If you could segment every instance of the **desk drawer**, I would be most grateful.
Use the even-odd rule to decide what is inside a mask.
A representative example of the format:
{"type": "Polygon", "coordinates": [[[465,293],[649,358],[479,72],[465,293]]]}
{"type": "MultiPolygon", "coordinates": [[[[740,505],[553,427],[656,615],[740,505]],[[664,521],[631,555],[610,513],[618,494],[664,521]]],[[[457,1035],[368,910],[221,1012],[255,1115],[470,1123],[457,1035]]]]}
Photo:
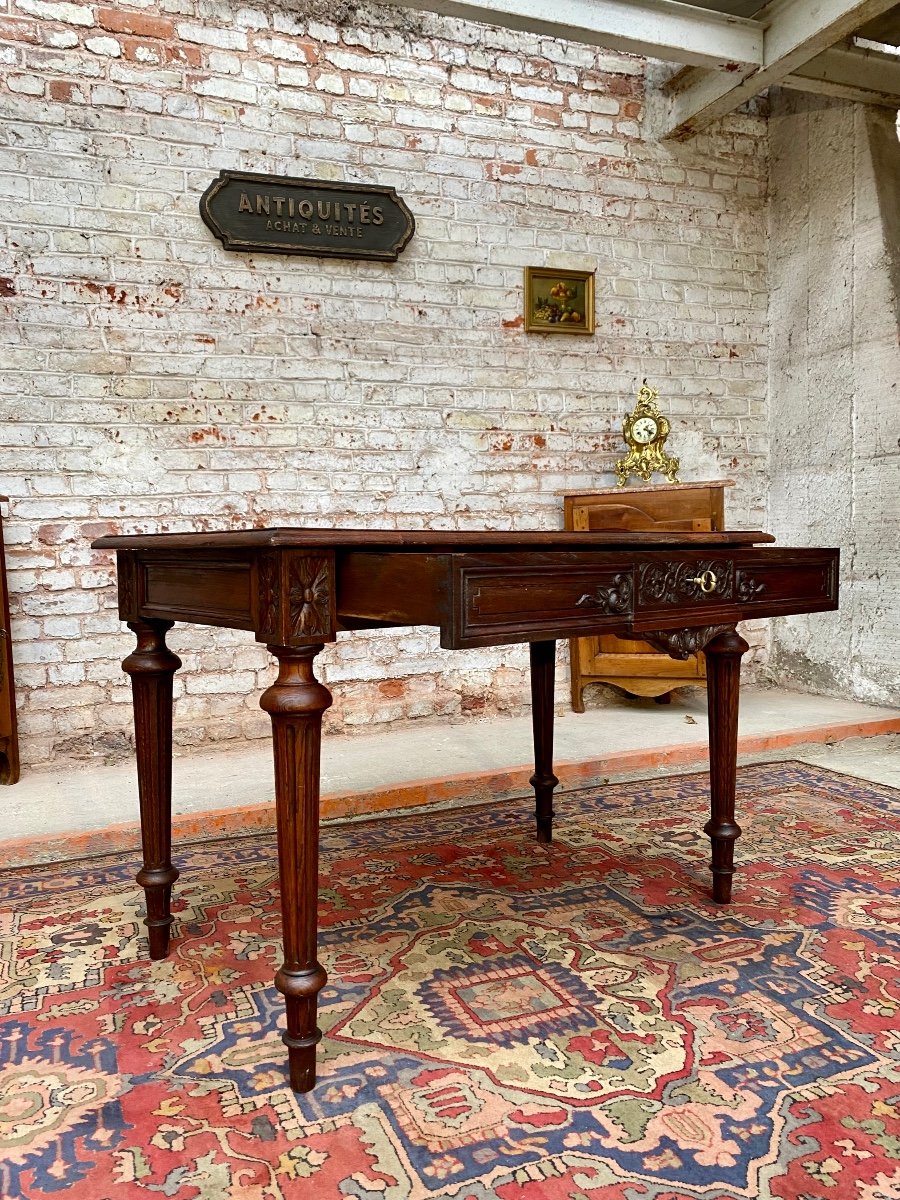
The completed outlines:
{"type": "Polygon", "coordinates": [[[837,552],[825,550],[773,550],[749,551],[729,556],[646,557],[637,567],[634,610],[635,630],[652,628],[652,621],[669,620],[680,611],[685,615],[685,624],[698,624],[833,609],[837,599],[837,552]]]}
{"type": "Polygon", "coordinates": [[[633,584],[631,571],[582,566],[574,566],[565,570],[525,567],[500,571],[462,567],[456,581],[458,623],[453,645],[462,646],[531,640],[595,632],[611,626],[622,626],[632,612],[633,584]]]}

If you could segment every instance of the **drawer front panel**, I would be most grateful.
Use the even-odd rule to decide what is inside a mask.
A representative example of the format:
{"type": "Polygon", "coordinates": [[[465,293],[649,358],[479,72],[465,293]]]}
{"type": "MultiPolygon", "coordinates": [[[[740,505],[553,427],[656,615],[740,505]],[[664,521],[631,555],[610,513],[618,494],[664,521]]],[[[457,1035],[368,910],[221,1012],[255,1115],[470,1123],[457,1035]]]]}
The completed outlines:
{"type": "Polygon", "coordinates": [[[518,561],[491,561],[489,557],[462,556],[450,564],[449,621],[442,620],[442,644],[449,648],[509,643],[620,632],[640,638],[642,633],[734,623],[753,618],[832,610],[837,607],[837,550],[729,548],[727,553],[692,550],[648,551],[625,548],[620,553],[520,556],[518,561]]]}
{"type": "Polygon", "coordinates": [[[635,622],[647,630],[654,619],[661,620],[679,611],[690,614],[693,624],[834,609],[837,602],[837,554],[829,551],[773,551],[742,553],[727,557],[702,556],[672,559],[661,556],[638,564],[635,604],[635,622]]]}
{"type": "Polygon", "coordinates": [[[521,568],[501,571],[462,568],[459,578],[459,617],[455,645],[467,645],[534,640],[542,636],[568,636],[623,625],[630,618],[633,601],[632,571],[578,566],[563,570],[521,568]]]}

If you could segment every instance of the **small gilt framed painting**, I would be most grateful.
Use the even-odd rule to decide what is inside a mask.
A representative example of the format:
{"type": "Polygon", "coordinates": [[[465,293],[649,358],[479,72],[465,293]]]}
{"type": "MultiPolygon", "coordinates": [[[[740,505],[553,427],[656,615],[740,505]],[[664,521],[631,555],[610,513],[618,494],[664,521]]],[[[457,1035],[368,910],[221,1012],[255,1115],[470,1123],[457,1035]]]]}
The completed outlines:
{"type": "Polygon", "coordinates": [[[526,332],[593,334],[595,326],[594,289],[594,272],[525,267],[525,317],[524,328],[526,332]]]}

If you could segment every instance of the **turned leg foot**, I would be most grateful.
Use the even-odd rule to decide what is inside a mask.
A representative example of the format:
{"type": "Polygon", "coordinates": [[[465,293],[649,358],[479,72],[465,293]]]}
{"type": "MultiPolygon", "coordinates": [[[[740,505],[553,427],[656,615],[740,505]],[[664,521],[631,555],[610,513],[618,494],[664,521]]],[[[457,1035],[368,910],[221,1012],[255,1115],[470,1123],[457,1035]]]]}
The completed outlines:
{"type": "Polygon", "coordinates": [[[173,919],[170,908],[172,886],[179,875],[171,860],[172,701],[174,672],[181,666],[180,659],[166,647],[165,636],[174,623],[160,620],[139,620],[128,624],[138,639],[136,649],[123,662],[123,670],[130,675],[132,684],[143,859],[143,865],[136,878],[146,895],[146,919],[152,960],[163,958],[168,954],[170,929],[173,919]]]}
{"type": "Polygon", "coordinates": [[[316,1024],[317,996],[326,983],[326,973],[316,958],[319,812],[319,776],[322,715],[332,702],[331,693],[314,677],[313,662],[322,645],[300,647],[269,646],[270,651],[279,659],[279,678],[261,697],[260,704],[272,719],[284,960],[275,977],[275,985],[286,999],[286,1031],[282,1038],[288,1049],[291,1088],[297,1092],[309,1092],[316,1082],[316,1046],[322,1035],[316,1024]]]}
{"type": "Polygon", "coordinates": [[[299,1093],[311,1091],[316,1081],[316,1046],[321,1039],[322,1035],[316,1024],[317,997],[327,981],[326,971],[317,963],[310,971],[287,971],[283,965],[275,975],[275,986],[285,997],[286,1029],[281,1038],[288,1049],[290,1083],[292,1090],[299,1093]]]}
{"type": "Polygon", "coordinates": [[[537,842],[549,844],[552,840],[552,823],[554,814],[552,805],[553,791],[559,782],[552,769],[553,750],[555,641],[530,642],[531,686],[535,765],[535,771],[529,780],[535,792],[537,842]]]}
{"type": "Polygon", "coordinates": [[[735,800],[740,668],[742,655],[748,650],[748,643],[733,630],[721,634],[706,646],[710,758],[711,816],[704,829],[712,842],[711,868],[713,879],[713,899],[719,903],[730,903],[732,890],[734,845],[741,832],[735,820],[735,800]]]}

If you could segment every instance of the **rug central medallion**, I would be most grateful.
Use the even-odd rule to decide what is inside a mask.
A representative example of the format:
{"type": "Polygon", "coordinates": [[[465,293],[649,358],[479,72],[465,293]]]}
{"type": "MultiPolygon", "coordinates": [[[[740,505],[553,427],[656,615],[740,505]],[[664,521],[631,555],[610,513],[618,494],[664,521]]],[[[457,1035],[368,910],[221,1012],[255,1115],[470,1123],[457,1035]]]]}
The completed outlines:
{"type": "Polygon", "coordinates": [[[573,941],[557,928],[512,917],[486,924],[460,916],[436,928],[418,931],[394,957],[390,976],[329,1032],[331,1037],[363,1045],[414,1054],[485,1071],[495,1082],[589,1106],[622,1092],[656,1097],[666,1082],[684,1072],[689,1054],[681,1022],[674,1020],[667,1006],[672,966],[638,954],[573,941]]]}

